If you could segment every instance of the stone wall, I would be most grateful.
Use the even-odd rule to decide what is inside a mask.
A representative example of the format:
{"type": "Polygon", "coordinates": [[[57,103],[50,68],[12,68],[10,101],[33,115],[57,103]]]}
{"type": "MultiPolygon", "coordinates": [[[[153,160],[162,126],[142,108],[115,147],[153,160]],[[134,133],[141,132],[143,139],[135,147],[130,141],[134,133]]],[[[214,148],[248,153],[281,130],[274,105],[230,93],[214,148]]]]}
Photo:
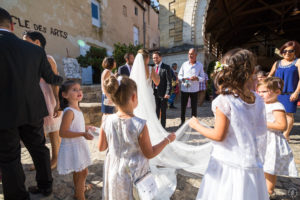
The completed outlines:
{"type": "MultiPolygon", "coordinates": [[[[22,33],[26,30],[33,30],[40,31],[45,37],[47,41],[46,52],[53,56],[57,63],[59,73],[64,76],[62,59],[66,57],[77,58],[80,54],[80,48],[78,41],[83,40],[88,46],[105,47],[110,55],[113,53],[113,45],[118,42],[128,44],[133,42],[133,25],[139,29],[139,42],[143,44],[143,9],[133,0],[99,0],[100,8],[100,14],[101,28],[92,25],[91,4],[91,0],[53,0],[49,1],[31,0],[24,1],[22,0],[6,0],[1,2],[1,6],[5,9],[13,16],[14,28],[14,32],[18,37],[22,37],[22,33]],[[135,15],[135,6],[138,10],[138,15],[135,15]],[[124,5],[126,8],[126,12],[124,15],[124,5]]],[[[152,48],[154,44],[159,47],[158,13],[154,11],[152,7],[144,3],[145,8],[146,40],[147,48],[152,48]]]]}
{"type": "Polygon", "coordinates": [[[208,0],[160,0],[160,11],[159,15],[160,25],[160,31],[161,35],[160,42],[160,50],[163,55],[163,61],[168,64],[177,63],[179,67],[183,64],[182,63],[188,60],[188,50],[193,47],[198,49],[198,56],[197,60],[204,64],[205,69],[209,61],[207,61],[207,54],[204,47],[203,26],[204,21],[206,15],[207,3],[208,0]]]}

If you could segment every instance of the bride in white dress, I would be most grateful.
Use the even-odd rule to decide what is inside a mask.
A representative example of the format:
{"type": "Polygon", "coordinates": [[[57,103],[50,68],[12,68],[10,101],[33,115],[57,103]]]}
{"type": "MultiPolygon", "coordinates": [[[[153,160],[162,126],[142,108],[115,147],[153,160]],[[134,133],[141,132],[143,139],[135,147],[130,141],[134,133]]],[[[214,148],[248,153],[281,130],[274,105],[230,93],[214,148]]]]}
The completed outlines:
{"type": "MultiPolygon", "coordinates": [[[[177,139],[178,140],[167,146],[160,155],[150,160],[151,170],[154,175],[156,175],[156,180],[159,190],[159,199],[169,199],[175,190],[176,188],[176,169],[183,169],[187,171],[202,174],[205,172],[210,155],[212,145],[206,141],[202,141],[201,144],[196,145],[190,144],[186,141],[191,137],[187,134],[191,132],[187,121],[176,133],[177,139]],[[163,166],[159,168],[155,166],[163,166]]],[[[158,80],[153,68],[148,68],[149,58],[149,52],[143,49],[138,52],[133,65],[130,77],[132,79],[137,83],[138,97],[138,106],[133,113],[138,117],[147,120],[147,124],[152,144],[156,144],[169,134],[161,125],[156,115],[155,108],[155,101],[152,86],[151,87],[152,81],[157,84],[159,80],[158,80]]],[[[201,138],[198,134],[196,137],[201,138]]]]}

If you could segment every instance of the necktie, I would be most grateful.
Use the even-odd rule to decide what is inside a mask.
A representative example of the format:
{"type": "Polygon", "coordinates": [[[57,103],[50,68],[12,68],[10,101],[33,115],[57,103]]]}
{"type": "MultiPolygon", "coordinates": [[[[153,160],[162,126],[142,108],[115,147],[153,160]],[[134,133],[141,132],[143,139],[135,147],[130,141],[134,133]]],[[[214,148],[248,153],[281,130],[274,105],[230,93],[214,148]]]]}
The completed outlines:
{"type": "Polygon", "coordinates": [[[156,71],[155,71],[158,75],[159,65],[156,65],[156,71]]]}

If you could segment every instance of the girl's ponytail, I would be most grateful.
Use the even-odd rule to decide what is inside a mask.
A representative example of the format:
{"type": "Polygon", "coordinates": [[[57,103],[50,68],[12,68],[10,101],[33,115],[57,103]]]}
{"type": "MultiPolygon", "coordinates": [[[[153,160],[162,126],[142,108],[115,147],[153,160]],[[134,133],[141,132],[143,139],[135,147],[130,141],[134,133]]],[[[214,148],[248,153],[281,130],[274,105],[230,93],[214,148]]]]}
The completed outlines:
{"type": "Polygon", "coordinates": [[[121,107],[127,105],[128,102],[130,98],[133,94],[135,92],[136,94],[137,90],[137,87],[135,82],[131,79],[125,76],[119,76],[118,79],[116,77],[112,76],[109,77],[109,78],[105,80],[103,85],[104,87],[105,92],[108,96],[113,102],[116,105],[121,107]]]}

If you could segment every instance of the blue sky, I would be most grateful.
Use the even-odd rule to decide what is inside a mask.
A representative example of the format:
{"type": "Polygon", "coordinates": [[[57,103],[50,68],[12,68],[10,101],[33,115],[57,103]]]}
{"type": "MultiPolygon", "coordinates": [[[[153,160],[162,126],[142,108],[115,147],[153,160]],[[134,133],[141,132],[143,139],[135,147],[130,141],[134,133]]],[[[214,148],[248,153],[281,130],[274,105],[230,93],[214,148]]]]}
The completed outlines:
{"type": "Polygon", "coordinates": [[[156,4],[154,5],[158,5],[160,4],[156,1],[158,0],[150,0],[156,4]]]}

